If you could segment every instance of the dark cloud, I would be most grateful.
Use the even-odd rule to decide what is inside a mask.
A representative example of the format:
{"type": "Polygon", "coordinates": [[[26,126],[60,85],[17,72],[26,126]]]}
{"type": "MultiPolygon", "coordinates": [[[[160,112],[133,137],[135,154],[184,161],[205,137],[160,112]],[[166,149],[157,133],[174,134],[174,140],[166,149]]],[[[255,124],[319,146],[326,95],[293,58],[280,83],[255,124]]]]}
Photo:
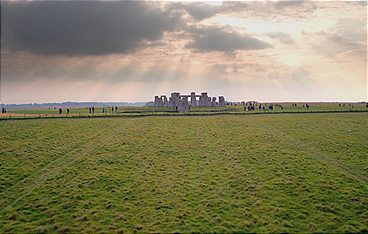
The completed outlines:
{"type": "Polygon", "coordinates": [[[118,53],[125,53],[133,51],[140,47],[147,41],[154,41],[160,39],[164,31],[172,31],[180,22],[180,15],[167,12],[156,3],[151,3],[132,1],[119,2],[77,1],[58,2],[43,1],[41,2],[1,2],[1,36],[2,46],[8,49],[25,51],[38,54],[81,55],[102,55],[118,53]]]}
{"type": "Polygon", "coordinates": [[[285,33],[281,32],[272,32],[270,33],[266,33],[266,37],[267,36],[273,39],[277,39],[281,42],[285,44],[294,44],[294,41],[291,36],[285,33]]]}
{"type": "Polygon", "coordinates": [[[188,30],[192,34],[193,40],[185,46],[188,48],[191,48],[201,52],[219,51],[224,52],[232,52],[238,50],[258,50],[273,47],[267,43],[248,35],[239,33],[235,31],[232,28],[228,27],[206,26],[208,27],[193,27],[188,30]]]}

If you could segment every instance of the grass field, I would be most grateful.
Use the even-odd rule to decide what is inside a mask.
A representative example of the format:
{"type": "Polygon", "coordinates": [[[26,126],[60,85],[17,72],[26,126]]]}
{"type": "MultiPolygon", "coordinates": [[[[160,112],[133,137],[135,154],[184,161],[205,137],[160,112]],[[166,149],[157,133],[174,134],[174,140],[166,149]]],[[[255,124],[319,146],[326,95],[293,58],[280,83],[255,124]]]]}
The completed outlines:
{"type": "Polygon", "coordinates": [[[368,113],[340,113],[336,114],[289,114],[279,115],[146,117],[138,118],[45,119],[0,121],[0,233],[47,232],[72,233],[89,232],[227,232],[368,232],[368,113]]]}

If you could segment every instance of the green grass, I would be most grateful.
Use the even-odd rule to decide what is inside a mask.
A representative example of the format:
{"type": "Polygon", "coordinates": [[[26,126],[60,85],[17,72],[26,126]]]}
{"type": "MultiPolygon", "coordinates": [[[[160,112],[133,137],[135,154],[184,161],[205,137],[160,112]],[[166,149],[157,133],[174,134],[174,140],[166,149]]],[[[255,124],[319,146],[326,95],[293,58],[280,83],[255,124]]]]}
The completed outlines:
{"type": "Polygon", "coordinates": [[[49,232],[141,232],[360,232],[368,231],[368,113],[341,113],[337,114],[303,114],[193,117],[189,116],[168,117],[77,119],[42,119],[0,122],[0,233],[49,232]]]}

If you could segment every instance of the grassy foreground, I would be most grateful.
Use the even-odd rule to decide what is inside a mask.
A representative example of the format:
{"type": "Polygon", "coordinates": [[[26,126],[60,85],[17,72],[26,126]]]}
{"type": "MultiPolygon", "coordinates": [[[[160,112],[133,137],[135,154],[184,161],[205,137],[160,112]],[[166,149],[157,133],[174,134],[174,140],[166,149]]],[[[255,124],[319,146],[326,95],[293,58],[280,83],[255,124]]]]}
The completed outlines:
{"type": "Polygon", "coordinates": [[[368,232],[368,113],[344,113],[338,114],[311,114],[186,117],[150,117],[130,119],[116,118],[90,119],[43,119],[0,122],[0,233],[18,232],[90,232],[220,232],[228,231],[253,232],[368,232]]]}

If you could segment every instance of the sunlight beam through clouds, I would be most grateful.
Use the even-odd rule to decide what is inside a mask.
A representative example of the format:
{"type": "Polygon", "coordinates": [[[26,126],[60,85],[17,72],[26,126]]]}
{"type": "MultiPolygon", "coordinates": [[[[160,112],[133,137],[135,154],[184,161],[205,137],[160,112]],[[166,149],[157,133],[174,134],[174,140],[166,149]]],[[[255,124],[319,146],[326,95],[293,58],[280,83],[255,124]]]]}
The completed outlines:
{"type": "Polygon", "coordinates": [[[149,101],[156,94],[169,94],[173,91],[186,92],[197,92],[206,91],[214,95],[224,95],[232,100],[287,101],[295,100],[312,101],[363,101],[367,99],[367,5],[353,2],[179,2],[92,2],[74,3],[68,2],[53,2],[1,2],[1,101],[8,103],[67,101],[149,101]],[[74,19],[72,24],[63,18],[74,19]],[[74,9],[71,11],[63,11],[59,9],[74,9]],[[83,20],[77,15],[84,15],[83,20]]]}

